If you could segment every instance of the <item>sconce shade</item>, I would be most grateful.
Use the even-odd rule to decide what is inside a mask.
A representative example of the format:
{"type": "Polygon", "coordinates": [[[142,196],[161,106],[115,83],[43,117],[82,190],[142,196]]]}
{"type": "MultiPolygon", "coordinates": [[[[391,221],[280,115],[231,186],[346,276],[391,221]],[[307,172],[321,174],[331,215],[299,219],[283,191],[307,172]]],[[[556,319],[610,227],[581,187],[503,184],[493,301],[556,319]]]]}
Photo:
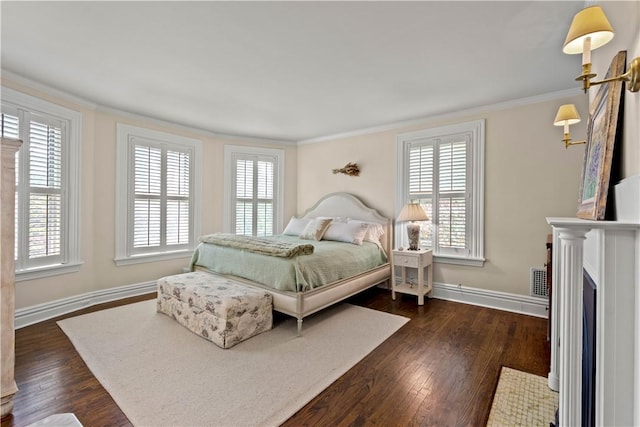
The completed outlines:
{"type": "Polygon", "coordinates": [[[411,203],[404,206],[401,211],[396,221],[424,221],[429,219],[424,209],[418,204],[411,203]]]}
{"type": "Polygon", "coordinates": [[[563,52],[566,54],[579,54],[583,53],[583,44],[586,37],[591,37],[591,50],[597,49],[610,41],[614,36],[613,30],[604,12],[600,6],[592,6],[584,9],[577,13],[574,17],[563,46],[563,52]]]}
{"type": "Polygon", "coordinates": [[[572,125],[577,123],[581,120],[576,108],[574,104],[566,104],[559,107],[557,114],[553,123],[555,126],[572,125]]]}

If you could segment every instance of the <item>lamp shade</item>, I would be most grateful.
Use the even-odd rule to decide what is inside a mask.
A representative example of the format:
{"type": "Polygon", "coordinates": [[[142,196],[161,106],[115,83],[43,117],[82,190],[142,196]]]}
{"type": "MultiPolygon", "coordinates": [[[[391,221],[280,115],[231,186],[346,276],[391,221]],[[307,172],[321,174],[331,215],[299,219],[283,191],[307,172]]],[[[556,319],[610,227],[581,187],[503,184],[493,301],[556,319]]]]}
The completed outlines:
{"type": "Polygon", "coordinates": [[[572,125],[577,123],[581,120],[577,110],[574,104],[566,104],[560,106],[558,110],[557,114],[553,123],[555,126],[572,125]]]}
{"type": "Polygon", "coordinates": [[[421,206],[422,205],[416,204],[411,203],[404,206],[401,211],[396,221],[423,221],[429,219],[425,211],[421,206]]]}
{"type": "Polygon", "coordinates": [[[613,30],[604,12],[600,6],[592,6],[584,9],[576,14],[569,29],[563,48],[563,52],[567,54],[578,54],[583,53],[584,38],[591,37],[591,50],[598,48],[609,42],[614,36],[613,30]]]}

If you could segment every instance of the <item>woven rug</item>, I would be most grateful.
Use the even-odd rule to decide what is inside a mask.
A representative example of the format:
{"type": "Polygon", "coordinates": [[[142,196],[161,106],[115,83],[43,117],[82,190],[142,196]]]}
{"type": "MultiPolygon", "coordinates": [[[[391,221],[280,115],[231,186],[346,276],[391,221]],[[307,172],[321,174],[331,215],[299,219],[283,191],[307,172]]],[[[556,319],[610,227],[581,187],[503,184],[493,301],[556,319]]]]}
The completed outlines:
{"type": "Polygon", "coordinates": [[[548,387],[547,378],[527,373],[506,367],[502,367],[487,426],[493,427],[504,426],[543,426],[548,427],[550,422],[554,422],[556,410],[558,406],[558,393],[553,391],[548,387]]]}
{"type": "Polygon", "coordinates": [[[287,318],[271,330],[244,341],[229,349],[222,349],[194,334],[166,315],[157,313],[155,299],[75,317],[58,322],[90,369],[135,426],[260,426],[279,425],[287,419],[379,345],[410,319],[349,304],[340,304],[304,319],[302,337],[297,337],[297,327],[295,318],[287,318]]]}

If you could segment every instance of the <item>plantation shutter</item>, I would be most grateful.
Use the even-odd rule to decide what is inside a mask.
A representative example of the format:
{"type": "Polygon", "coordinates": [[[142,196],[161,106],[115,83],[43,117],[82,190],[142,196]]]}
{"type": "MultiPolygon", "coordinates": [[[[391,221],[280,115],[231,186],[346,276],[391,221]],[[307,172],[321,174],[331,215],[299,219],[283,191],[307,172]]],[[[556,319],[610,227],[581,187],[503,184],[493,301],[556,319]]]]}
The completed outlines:
{"type": "Polygon", "coordinates": [[[190,170],[192,157],[190,152],[169,149],[165,146],[149,143],[139,142],[134,144],[133,216],[133,253],[157,252],[164,250],[178,249],[190,243],[191,217],[191,200],[190,170]]]}
{"type": "Polygon", "coordinates": [[[63,141],[65,137],[66,127],[63,121],[16,109],[10,112],[2,112],[0,124],[3,137],[22,139],[23,145],[16,155],[15,230],[15,258],[17,270],[53,264],[59,264],[64,261],[63,247],[64,243],[63,224],[64,207],[63,200],[63,141]]]}
{"type": "MultiPolygon", "coordinates": [[[[429,218],[433,220],[433,212],[434,162],[434,141],[412,144],[409,153],[409,198],[408,202],[413,200],[417,200],[425,210],[429,218]]],[[[429,223],[421,223],[420,243],[419,246],[429,247],[433,247],[433,226],[429,223]]]]}
{"type": "Polygon", "coordinates": [[[13,115],[2,113],[0,123],[1,129],[1,133],[2,137],[8,138],[19,139],[19,121],[18,117],[13,115]]]}
{"type": "Polygon", "coordinates": [[[188,244],[190,233],[190,202],[189,198],[190,194],[190,157],[188,153],[168,150],[167,155],[167,245],[173,245],[188,244]]]}
{"type": "Polygon", "coordinates": [[[28,214],[28,250],[28,259],[47,258],[46,263],[61,262],[62,232],[62,182],[63,178],[62,167],[62,149],[63,127],[62,123],[31,115],[29,126],[29,160],[28,181],[23,184],[29,185],[28,214]]]}
{"type": "Polygon", "coordinates": [[[141,145],[135,145],[134,152],[135,173],[134,184],[135,193],[134,200],[134,223],[133,248],[159,247],[161,243],[161,221],[162,171],[162,152],[160,148],[141,145]]]}
{"type": "Polygon", "coordinates": [[[233,230],[235,234],[253,236],[268,236],[273,234],[274,226],[274,207],[275,159],[268,156],[249,155],[236,153],[233,159],[234,175],[235,179],[234,186],[234,225],[233,230]]]}
{"type": "MultiPolygon", "coordinates": [[[[429,220],[420,222],[420,247],[432,249],[438,262],[473,266],[481,266],[485,263],[484,252],[484,119],[476,121],[426,129],[397,136],[398,188],[396,203],[398,213],[406,203],[420,203],[427,213],[429,220]]],[[[407,244],[405,223],[399,222],[395,228],[395,244],[399,246],[407,244]]]]}
{"type": "Polygon", "coordinates": [[[441,252],[464,252],[467,246],[467,141],[452,141],[450,142],[441,142],[439,148],[438,222],[438,245],[441,252]]]}
{"type": "Polygon", "coordinates": [[[436,254],[457,254],[467,251],[468,208],[467,204],[468,142],[465,138],[451,138],[442,139],[427,139],[414,141],[409,145],[408,156],[408,193],[406,202],[418,201],[426,211],[430,221],[421,223],[420,246],[432,248],[436,254]]]}
{"type": "MultiPolygon", "coordinates": [[[[15,153],[15,199],[14,244],[15,248],[14,253],[14,261],[17,261],[19,253],[19,199],[20,201],[19,192],[19,177],[20,171],[19,167],[20,163],[20,150],[15,153]]],[[[0,116],[0,126],[1,136],[5,138],[19,139],[19,121],[17,114],[14,115],[2,113],[0,116]]]]}
{"type": "Polygon", "coordinates": [[[22,140],[22,144],[15,157],[15,271],[17,280],[25,280],[78,271],[81,265],[79,249],[79,222],[80,217],[79,192],[81,176],[81,130],[82,117],[80,113],[8,88],[4,88],[0,116],[0,129],[2,137],[22,140]]]}

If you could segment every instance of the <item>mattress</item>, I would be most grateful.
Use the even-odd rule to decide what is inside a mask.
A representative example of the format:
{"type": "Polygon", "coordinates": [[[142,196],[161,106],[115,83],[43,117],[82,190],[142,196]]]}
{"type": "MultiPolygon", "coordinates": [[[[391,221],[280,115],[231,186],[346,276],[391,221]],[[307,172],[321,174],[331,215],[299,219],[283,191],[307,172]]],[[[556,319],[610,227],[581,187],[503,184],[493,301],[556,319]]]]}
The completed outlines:
{"type": "Polygon", "coordinates": [[[244,250],[214,245],[201,242],[194,252],[191,262],[191,268],[201,267],[220,274],[237,276],[260,283],[281,291],[303,292],[360,274],[387,263],[387,258],[379,246],[373,243],[365,242],[361,245],[330,241],[317,241],[303,240],[293,236],[278,235],[273,236],[274,240],[293,243],[313,244],[314,248],[313,254],[286,258],[264,255],[244,250]]]}

